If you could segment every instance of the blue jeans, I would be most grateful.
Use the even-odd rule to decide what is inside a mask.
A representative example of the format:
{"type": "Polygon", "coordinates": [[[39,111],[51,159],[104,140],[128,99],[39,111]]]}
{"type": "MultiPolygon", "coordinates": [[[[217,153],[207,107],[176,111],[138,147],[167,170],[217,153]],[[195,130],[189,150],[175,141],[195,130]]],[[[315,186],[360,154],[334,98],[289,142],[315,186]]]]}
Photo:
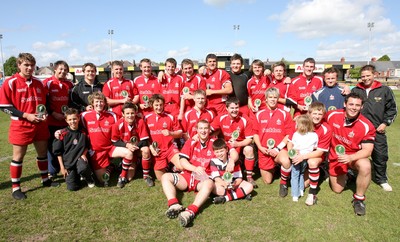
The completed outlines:
{"type": "Polygon", "coordinates": [[[292,197],[300,197],[300,191],[304,191],[304,172],[307,165],[306,159],[300,163],[296,165],[292,165],[291,174],[291,191],[292,197]]]}

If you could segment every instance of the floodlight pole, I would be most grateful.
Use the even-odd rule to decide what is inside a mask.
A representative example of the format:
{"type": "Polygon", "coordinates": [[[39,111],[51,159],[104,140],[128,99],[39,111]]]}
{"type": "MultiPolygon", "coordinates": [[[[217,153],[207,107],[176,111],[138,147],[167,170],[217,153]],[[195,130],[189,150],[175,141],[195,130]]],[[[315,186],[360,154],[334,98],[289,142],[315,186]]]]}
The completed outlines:
{"type": "MultiPolygon", "coordinates": [[[[235,32],[235,41],[237,41],[238,34],[239,28],[240,30],[240,25],[233,25],[233,29],[235,32]]],[[[237,51],[237,47],[235,51],[236,53],[237,51]]]]}
{"type": "Polygon", "coordinates": [[[5,78],[6,74],[5,75],[4,60],[3,55],[2,44],[3,34],[0,34],[0,45],[1,57],[1,61],[2,67],[1,65],[3,73],[3,78],[5,78]]]}
{"type": "Polygon", "coordinates": [[[374,28],[374,22],[368,22],[367,26],[369,29],[369,36],[368,51],[368,62],[367,62],[369,65],[371,58],[372,58],[370,49],[371,43],[371,36],[372,28],[374,28]]]}
{"type": "Polygon", "coordinates": [[[110,36],[110,64],[113,60],[112,49],[112,35],[114,34],[114,30],[113,29],[109,29],[108,32],[108,33],[110,36]]]}

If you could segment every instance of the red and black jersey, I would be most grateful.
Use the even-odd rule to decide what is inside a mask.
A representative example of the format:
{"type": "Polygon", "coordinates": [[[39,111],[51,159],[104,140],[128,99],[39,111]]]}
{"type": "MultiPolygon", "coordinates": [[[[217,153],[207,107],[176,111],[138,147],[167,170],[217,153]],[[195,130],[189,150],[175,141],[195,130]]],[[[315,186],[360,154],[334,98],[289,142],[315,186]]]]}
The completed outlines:
{"type": "Polygon", "coordinates": [[[131,137],[135,136],[138,138],[138,142],[144,140],[149,139],[149,134],[147,130],[147,127],[142,118],[136,118],[135,122],[131,125],[128,123],[122,118],[121,118],[113,125],[112,130],[112,136],[111,138],[112,142],[118,142],[116,141],[121,140],[126,143],[130,141],[131,137]]]}
{"type": "Polygon", "coordinates": [[[93,110],[92,111],[88,111],[81,114],[81,120],[83,125],[86,129],[88,133],[90,139],[91,145],[91,149],[97,151],[103,151],[112,148],[111,133],[113,124],[117,123],[117,117],[113,112],[109,111],[103,111],[99,113],[93,110]]]}
{"type": "MultiPolygon", "coordinates": [[[[18,72],[11,77],[5,80],[2,86],[2,92],[0,96],[0,107],[5,108],[14,106],[18,110],[25,113],[36,113],[36,108],[39,104],[46,105],[46,90],[42,83],[38,78],[32,77],[28,80],[20,75],[18,72]]],[[[20,122],[31,125],[29,121],[15,116],[11,116],[11,119],[14,121],[20,122]]]]}
{"type": "Polygon", "coordinates": [[[289,113],[281,109],[277,108],[273,110],[267,108],[260,111],[255,115],[255,120],[253,126],[254,134],[258,134],[262,146],[267,147],[267,140],[271,138],[275,140],[275,146],[279,145],[279,143],[283,140],[286,135],[293,133],[294,123],[289,113]]]}
{"type": "MultiPolygon", "coordinates": [[[[288,96],[288,93],[290,84],[288,83],[284,83],[285,76],[282,80],[277,80],[272,77],[272,81],[269,84],[267,88],[271,88],[274,87],[278,89],[279,91],[280,98],[284,98],[285,100],[288,96]]],[[[280,108],[286,111],[290,111],[290,108],[284,105],[285,104],[278,103],[278,108],[280,108]]]]}
{"type": "MultiPolygon", "coordinates": [[[[305,97],[311,97],[314,92],[323,87],[324,83],[323,79],[321,76],[317,76],[315,75],[309,80],[302,74],[292,80],[292,82],[289,87],[288,96],[287,98],[293,103],[300,105],[305,105],[304,101],[305,97]]],[[[295,110],[294,117],[299,116],[298,115],[307,113],[307,111],[301,111],[296,109],[298,108],[295,108],[295,110]]]]}
{"type": "Polygon", "coordinates": [[[329,155],[329,160],[337,160],[337,155],[334,148],[338,145],[343,145],[345,149],[345,154],[353,154],[360,150],[362,143],[373,143],[375,139],[375,129],[371,122],[361,114],[353,121],[350,123],[346,123],[346,117],[345,110],[336,110],[327,113],[327,123],[331,126],[332,130],[332,137],[329,155]]]}
{"type": "Polygon", "coordinates": [[[180,153],[180,156],[185,158],[193,165],[197,167],[199,166],[205,168],[207,175],[210,175],[211,173],[210,165],[211,159],[215,157],[214,152],[212,147],[213,143],[216,140],[212,139],[208,139],[205,143],[201,143],[200,141],[191,140],[186,142],[185,143],[180,153]]]}
{"type": "Polygon", "coordinates": [[[194,108],[192,108],[184,114],[184,116],[181,122],[183,130],[183,132],[188,134],[189,137],[193,137],[197,132],[197,125],[198,121],[202,120],[206,120],[210,123],[213,121],[214,117],[214,113],[208,109],[204,109],[200,111],[194,108]]]}
{"type": "Polygon", "coordinates": [[[180,75],[174,75],[172,76],[167,76],[163,78],[160,84],[160,89],[165,101],[164,111],[169,113],[176,117],[179,113],[180,105],[180,99],[183,86],[183,77],[180,75]]]}
{"type": "Polygon", "coordinates": [[[220,130],[224,136],[225,141],[230,141],[228,140],[232,139],[232,134],[235,130],[239,131],[239,135],[236,141],[241,141],[248,138],[252,138],[253,136],[253,127],[248,117],[239,113],[237,117],[233,119],[227,114],[220,115],[215,118],[211,124],[211,128],[213,131],[220,130]]]}
{"type": "MultiPolygon", "coordinates": [[[[120,80],[117,78],[112,78],[107,81],[104,85],[102,90],[105,97],[112,99],[122,99],[126,98],[122,95],[123,90],[127,92],[127,97],[131,98],[133,100],[134,96],[138,95],[138,91],[135,86],[133,81],[132,80],[124,79],[120,80]]],[[[122,115],[122,103],[121,105],[117,105],[113,107],[112,106],[112,111],[119,117],[123,116],[122,115]]]]}
{"type": "Polygon", "coordinates": [[[164,112],[160,114],[155,114],[157,113],[153,112],[147,115],[146,115],[144,120],[150,132],[151,142],[157,141],[161,151],[166,151],[173,143],[175,139],[171,136],[165,136],[162,134],[162,130],[166,129],[170,131],[182,131],[182,130],[176,118],[170,114],[164,112]]]}
{"type": "MultiPolygon", "coordinates": [[[[134,83],[136,88],[137,88],[139,95],[139,104],[144,104],[146,103],[144,99],[142,98],[145,96],[149,99],[151,98],[153,94],[161,94],[160,85],[158,81],[158,78],[154,76],[147,77],[143,75],[140,75],[134,79],[134,83]]],[[[153,108],[149,107],[141,111],[144,116],[152,112],[152,109],[153,108]]]]}
{"type": "MultiPolygon", "coordinates": [[[[43,83],[47,93],[47,103],[48,113],[50,114],[53,112],[62,113],[62,107],[69,105],[70,94],[73,87],[73,83],[68,80],[60,80],[53,76],[49,78],[44,80],[43,83]]],[[[65,120],[59,120],[55,119],[52,115],[48,115],[47,121],[49,126],[67,126],[65,120]]]]}
{"type": "MultiPolygon", "coordinates": [[[[225,70],[222,70],[218,69],[211,73],[206,73],[205,77],[206,83],[206,88],[209,89],[214,90],[218,90],[223,89],[224,85],[231,83],[230,76],[225,70]]],[[[227,98],[227,95],[212,95],[207,97],[208,100],[207,104],[209,109],[213,110],[215,106],[218,106],[223,105],[227,98]]],[[[220,108],[216,108],[217,111],[220,108]]]]}
{"type": "Polygon", "coordinates": [[[255,107],[254,101],[257,99],[261,100],[261,105],[259,106],[259,110],[265,109],[267,105],[266,106],[265,97],[265,91],[266,91],[268,87],[270,82],[269,78],[265,76],[261,76],[261,79],[256,79],[258,78],[254,76],[248,80],[247,83],[247,89],[249,96],[250,99],[251,97],[252,105],[255,107]]]}
{"type": "MultiPolygon", "coordinates": [[[[183,73],[183,80],[182,91],[185,87],[189,88],[189,94],[193,95],[194,91],[198,90],[199,89],[206,90],[206,83],[204,78],[197,74],[196,75],[192,75],[191,78],[187,78],[183,73]]],[[[185,108],[184,110],[185,112],[191,108],[195,107],[194,106],[194,102],[193,99],[188,99],[190,100],[185,100],[185,108]]],[[[183,95],[183,92],[180,94],[183,95]]]]}

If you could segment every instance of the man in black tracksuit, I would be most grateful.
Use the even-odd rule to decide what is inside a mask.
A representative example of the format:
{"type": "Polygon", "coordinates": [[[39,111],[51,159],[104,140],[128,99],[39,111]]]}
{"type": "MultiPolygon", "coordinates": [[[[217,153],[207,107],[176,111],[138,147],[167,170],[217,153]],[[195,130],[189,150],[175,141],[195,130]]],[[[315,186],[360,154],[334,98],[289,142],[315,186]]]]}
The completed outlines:
{"type": "Polygon", "coordinates": [[[90,95],[96,92],[102,92],[103,84],[99,82],[96,78],[96,74],[97,70],[96,66],[92,63],[85,63],[82,68],[84,75],[84,80],[80,82],[74,86],[71,92],[71,97],[70,99],[72,107],[77,109],[80,113],[85,111],[92,110],[93,108],[88,99],[89,95],[90,95]]]}
{"type": "Polygon", "coordinates": [[[361,112],[365,117],[369,119],[376,129],[376,136],[374,144],[374,148],[371,156],[375,173],[375,182],[381,186],[386,191],[392,191],[392,187],[388,183],[387,171],[388,151],[387,138],[385,132],[385,128],[391,124],[394,121],[397,114],[397,108],[394,94],[390,88],[382,85],[379,81],[374,80],[374,75],[376,71],[374,66],[370,65],[366,65],[360,69],[361,77],[361,82],[356,85],[351,91],[361,95],[364,100],[363,108],[361,112]]]}

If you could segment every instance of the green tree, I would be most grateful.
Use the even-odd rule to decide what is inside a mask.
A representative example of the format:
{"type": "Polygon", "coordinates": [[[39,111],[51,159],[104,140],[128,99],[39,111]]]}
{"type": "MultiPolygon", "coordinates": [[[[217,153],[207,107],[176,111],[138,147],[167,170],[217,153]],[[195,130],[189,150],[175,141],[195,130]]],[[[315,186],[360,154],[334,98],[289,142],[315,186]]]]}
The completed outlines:
{"type": "Polygon", "coordinates": [[[5,75],[8,76],[10,76],[16,73],[18,70],[16,61],[16,57],[12,56],[9,59],[8,58],[4,64],[5,75]]]}
{"type": "Polygon", "coordinates": [[[384,55],[377,60],[379,61],[390,61],[391,60],[389,56],[385,54],[386,55],[384,55]]]}
{"type": "Polygon", "coordinates": [[[360,77],[360,71],[361,67],[356,67],[351,69],[350,70],[350,74],[352,79],[357,79],[357,81],[360,77]]]}

